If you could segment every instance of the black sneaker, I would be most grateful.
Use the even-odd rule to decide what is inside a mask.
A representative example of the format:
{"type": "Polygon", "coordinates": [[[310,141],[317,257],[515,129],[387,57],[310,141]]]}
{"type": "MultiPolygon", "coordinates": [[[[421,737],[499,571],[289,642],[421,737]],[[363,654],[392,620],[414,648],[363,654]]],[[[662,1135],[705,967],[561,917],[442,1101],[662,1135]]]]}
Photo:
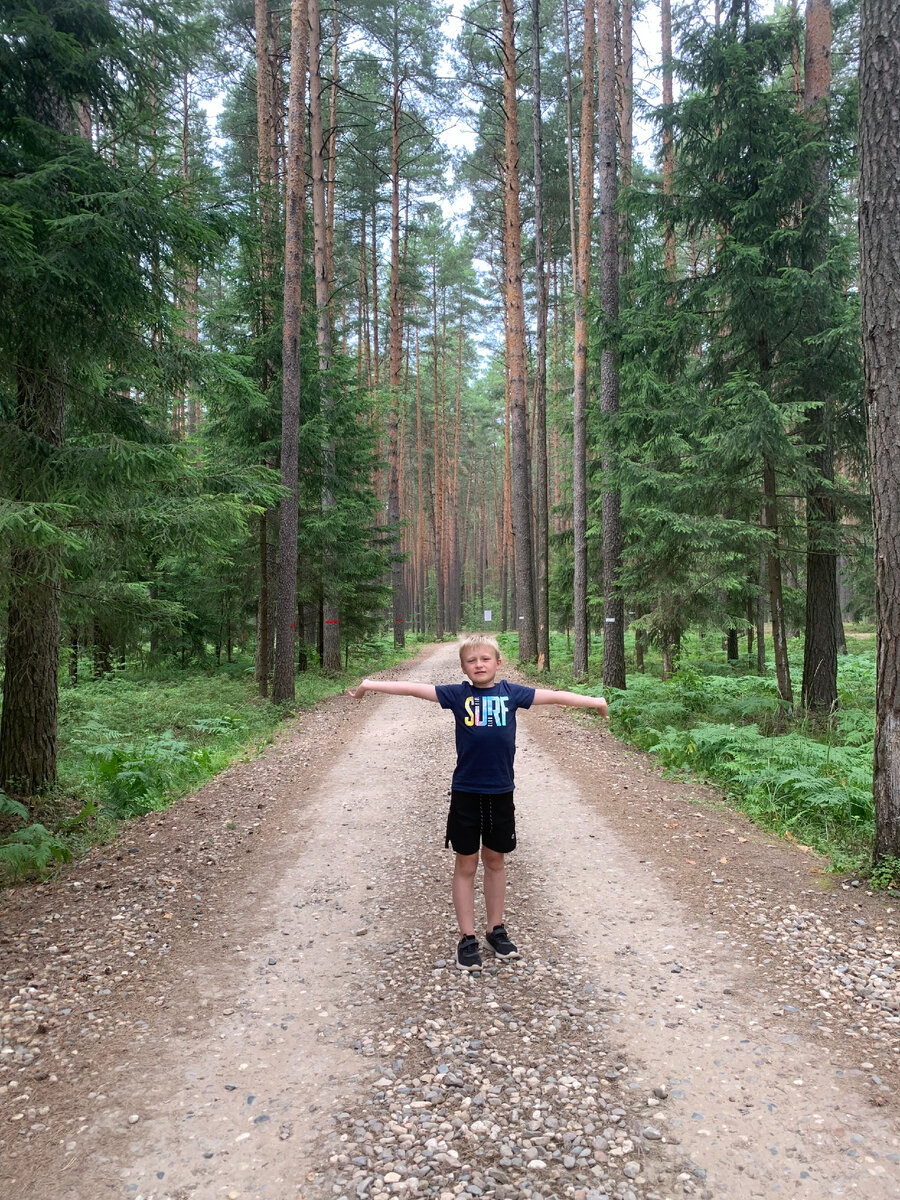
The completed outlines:
{"type": "Polygon", "coordinates": [[[457,947],[456,964],[459,969],[471,972],[481,971],[482,965],[478,939],[473,935],[467,935],[460,939],[457,947]]]}
{"type": "Polygon", "coordinates": [[[486,940],[497,957],[502,960],[507,961],[520,958],[519,952],[508,936],[505,928],[502,924],[494,927],[491,932],[486,935],[486,940]]]}

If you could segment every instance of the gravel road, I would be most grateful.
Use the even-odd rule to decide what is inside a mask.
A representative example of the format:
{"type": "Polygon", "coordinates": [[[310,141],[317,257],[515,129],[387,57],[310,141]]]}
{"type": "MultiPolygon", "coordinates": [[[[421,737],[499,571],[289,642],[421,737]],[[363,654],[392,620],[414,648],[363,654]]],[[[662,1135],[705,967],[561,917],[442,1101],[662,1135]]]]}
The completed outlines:
{"type": "MultiPolygon", "coordinates": [[[[772,840],[717,803],[715,793],[659,778],[648,759],[618,744],[597,721],[546,707],[520,715],[517,801],[519,848],[509,861],[508,927],[525,957],[469,978],[452,965],[456,939],[443,832],[453,752],[452,718],[436,704],[369,694],[361,703],[340,697],[303,716],[263,758],[232,769],[164,814],[151,814],[46,885],[9,890],[0,900],[0,1194],[11,1200],[219,1200],[386,1200],[390,1197],[574,1197],[578,1200],[660,1200],[672,1197],[900,1197],[900,942],[893,908],[852,881],[832,883],[809,851],[772,840]]],[[[459,679],[455,647],[444,645],[390,674],[438,682],[459,679]]]]}

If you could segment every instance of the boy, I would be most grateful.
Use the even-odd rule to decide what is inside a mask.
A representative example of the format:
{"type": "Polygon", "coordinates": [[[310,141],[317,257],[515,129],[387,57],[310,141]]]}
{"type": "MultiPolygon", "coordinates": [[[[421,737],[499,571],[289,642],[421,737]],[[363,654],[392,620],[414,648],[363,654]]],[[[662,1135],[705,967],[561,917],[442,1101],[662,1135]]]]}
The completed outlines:
{"type": "Polygon", "coordinates": [[[401,681],[374,681],[366,679],[348,693],[358,700],[368,691],[410,696],[437,702],[454,713],[456,727],[457,764],[453,776],[445,846],[452,846],[456,855],[452,889],[453,902],[461,936],[456,952],[456,966],[465,971],[481,971],[482,964],[474,917],[474,884],[480,848],[484,872],[484,894],[487,913],[487,943],[499,959],[510,960],[521,957],[504,928],[503,913],[506,887],[505,854],[515,849],[516,839],[513,802],[516,710],[538,704],[556,704],[596,709],[606,718],[609,709],[604,699],[567,692],[533,688],[495,679],[502,660],[495,638],[474,634],[460,644],[460,663],[468,683],[441,685],[401,681]]]}

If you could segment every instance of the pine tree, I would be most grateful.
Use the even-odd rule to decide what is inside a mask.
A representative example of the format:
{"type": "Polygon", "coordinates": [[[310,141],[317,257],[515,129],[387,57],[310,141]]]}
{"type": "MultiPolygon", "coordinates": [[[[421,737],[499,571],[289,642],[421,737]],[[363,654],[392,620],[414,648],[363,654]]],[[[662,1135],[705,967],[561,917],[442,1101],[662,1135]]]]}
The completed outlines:
{"type": "Polygon", "coordinates": [[[573,264],[575,291],[573,442],[573,520],[574,554],[573,598],[574,618],[574,648],[573,669],[577,678],[586,677],[588,660],[588,568],[587,535],[588,500],[587,483],[588,339],[588,302],[590,287],[592,236],[591,230],[594,196],[594,79],[596,52],[594,16],[594,0],[586,0],[584,14],[583,68],[579,166],[580,174],[578,221],[577,262],[573,264]]]}
{"type": "Polygon", "coordinates": [[[299,424],[300,418],[303,215],[305,208],[305,153],[308,28],[306,0],[293,0],[291,10],[291,41],[289,98],[288,163],[285,204],[285,252],[282,363],[282,405],[281,480],[286,492],[281,505],[279,528],[279,570],[273,699],[276,703],[294,699],[294,658],[296,641],[299,483],[299,424]]]}
{"type": "Polygon", "coordinates": [[[522,271],[519,172],[517,65],[513,0],[501,0],[505,155],[504,161],[505,259],[505,297],[507,309],[507,354],[509,363],[512,457],[513,517],[518,607],[517,620],[519,659],[526,663],[537,658],[531,492],[531,472],[527,423],[525,322],[522,271]]]}
{"type": "Polygon", "coordinates": [[[874,789],[876,827],[874,849],[875,861],[885,856],[900,857],[900,684],[896,649],[899,636],[897,594],[900,569],[897,528],[900,521],[900,465],[897,460],[900,431],[900,326],[898,319],[900,272],[897,255],[900,221],[896,200],[899,182],[896,149],[900,135],[900,111],[895,100],[900,84],[900,9],[890,0],[862,0],[860,71],[860,175],[859,194],[863,352],[865,368],[875,543],[877,629],[878,633],[874,789]]]}

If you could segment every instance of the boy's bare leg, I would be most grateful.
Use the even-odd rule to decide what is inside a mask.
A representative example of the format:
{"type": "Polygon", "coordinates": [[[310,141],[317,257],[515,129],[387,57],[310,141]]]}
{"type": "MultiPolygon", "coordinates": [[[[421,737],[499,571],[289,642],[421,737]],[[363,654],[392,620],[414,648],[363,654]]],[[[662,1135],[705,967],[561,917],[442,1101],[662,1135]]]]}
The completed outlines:
{"type": "Polygon", "coordinates": [[[474,906],[474,885],[478,862],[478,852],[470,855],[456,854],[452,888],[453,902],[461,936],[475,935],[474,906]]]}
{"type": "Polygon", "coordinates": [[[487,913],[487,928],[489,933],[496,925],[502,925],[506,890],[505,855],[482,846],[481,856],[484,869],[484,894],[487,913]]]}

